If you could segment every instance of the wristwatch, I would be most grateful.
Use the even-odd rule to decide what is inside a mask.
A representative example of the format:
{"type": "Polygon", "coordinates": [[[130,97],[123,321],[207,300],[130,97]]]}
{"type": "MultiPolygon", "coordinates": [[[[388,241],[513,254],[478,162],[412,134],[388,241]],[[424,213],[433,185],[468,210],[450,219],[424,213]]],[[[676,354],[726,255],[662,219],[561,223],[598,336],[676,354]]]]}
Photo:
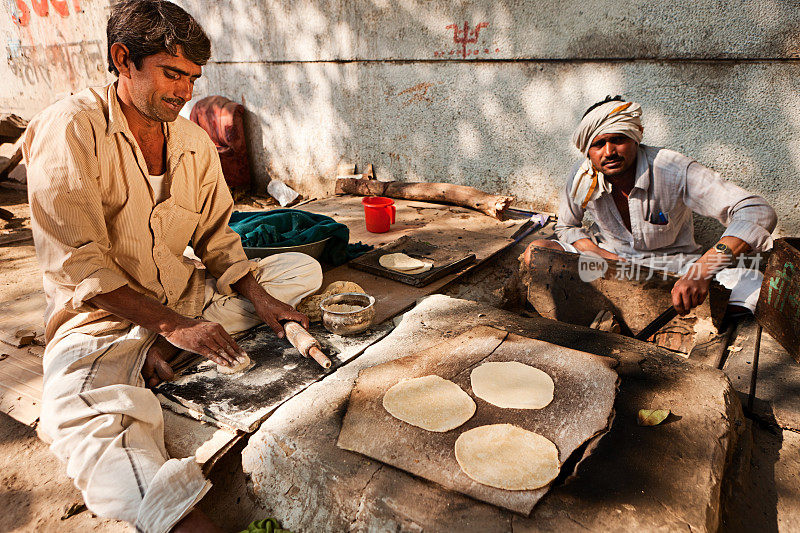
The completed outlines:
{"type": "Polygon", "coordinates": [[[734,256],[733,252],[730,247],[725,244],[719,241],[713,248],[717,253],[724,255],[728,257],[728,262],[731,262],[733,260],[734,256]]]}

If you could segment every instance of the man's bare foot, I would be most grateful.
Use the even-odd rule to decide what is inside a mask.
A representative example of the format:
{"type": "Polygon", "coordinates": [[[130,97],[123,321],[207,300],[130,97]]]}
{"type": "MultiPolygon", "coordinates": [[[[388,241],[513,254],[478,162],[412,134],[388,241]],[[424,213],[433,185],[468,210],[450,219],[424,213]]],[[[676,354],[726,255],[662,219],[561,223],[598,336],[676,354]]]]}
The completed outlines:
{"type": "Polygon", "coordinates": [[[190,513],[179,522],[175,526],[172,530],[173,533],[222,533],[222,530],[215,525],[204,513],[198,509],[193,509],[190,513]]]}
{"type": "Polygon", "coordinates": [[[174,373],[169,363],[175,356],[180,351],[160,335],[157,339],[151,346],[147,352],[145,361],[141,372],[147,387],[153,388],[163,381],[171,381],[174,377],[174,373]]]}

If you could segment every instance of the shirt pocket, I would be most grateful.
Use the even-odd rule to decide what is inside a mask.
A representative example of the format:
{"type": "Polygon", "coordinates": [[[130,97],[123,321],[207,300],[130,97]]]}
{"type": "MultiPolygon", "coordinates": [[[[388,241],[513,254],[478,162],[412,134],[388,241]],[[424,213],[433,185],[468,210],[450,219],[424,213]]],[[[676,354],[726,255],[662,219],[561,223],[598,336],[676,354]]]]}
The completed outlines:
{"type": "Polygon", "coordinates": [[[654,251],[671,246],[676,242],[682,224],[682,220],[685,215],[685,211],[677,207],[667,213],[667,224],[655,224],[644,219],[642,230],[643,238],[647,251],[654,251]]]}
{"type": "Polygon", "coordinates": [[[162,240],[174,255],[181,256],[189,243],[194,233],[200,218],[201,214],[174,204],[168,211],[169,215],[167,216],[162,229],[162,240]]]}

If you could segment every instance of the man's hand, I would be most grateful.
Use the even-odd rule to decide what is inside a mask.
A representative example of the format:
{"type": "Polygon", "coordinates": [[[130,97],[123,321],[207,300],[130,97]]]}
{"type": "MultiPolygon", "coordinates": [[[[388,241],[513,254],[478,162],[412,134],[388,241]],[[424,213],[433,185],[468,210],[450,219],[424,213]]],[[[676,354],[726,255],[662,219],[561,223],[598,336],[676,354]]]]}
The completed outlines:
{"type": "Polygon", "coordinates": [[[283,338],[285,334],[281,321],[293,321],[298,322],[302,325],[304,329],[308,329],[310,322],[307,316],[297,311],[289,305],[271,297],[267,294],[267,299],[257,299],[253,302],[256,312],[263,321],[277,334],[279,338],[283,338]]]}
{"type": "Polygon", "coordinates": [[[184,317],[152,298],[136,291],[126,285],[109,292],[96,295],[89,301],[94,305],[161,335],[172,345],[204,356],[218,364],[232,367],[238,359],[246,354],[225,331],[221,325],[211,322],[184,317]]]}
{"type": "Polygon", "coordinates": [[[683,316],[689,313],[689,311],[703,303],[708,294],[711,281],[711,277],[706,274],[700,265],[693,265],[686,274],[675,283],[671,292],[673,305],[679,315],[683,316]]]}
{"type": "Polygon", "coordinates": [[[280,321],[297,321],[307,330],[309,326],[309,320],[307,316],[297,311],[291,306],[278,300],[267,293],[250,272],[231,286],[240,294],[252,302],[257,315],[277,334],[280,339],[286,335],[280,321]]]}
{"type": "Polygon", "coordinates": [[[169,329],[160,332],[162,336],[174,346],[206,357],[219,365],[232,366],[238,362],[243,362],[246,354],[230,336],[220,324],[199,319],[192,319],[183,317],[177,323],[169,329]]]}
{"type": "Polygon", "coordinates": [[[715,275],[723,269],[729,266],[738,255],[750,251],[750,246],[746,242],[736,237],[726,236],[721,238],[719,242],[727,245],[732,255],[720,254],[713,248],[705,252],[696,262],[692,264],[687,272],[674,286],[671,292],[673,305],[680,315],[685,315],[693,308],[702,304],[708,294],[711,282],[715,275]]]}
{"type": "Polygon", "coordinates": [[[576,240],[572,245],[582,253],[590,255],[598,256],[606,260],[626,262],[625,259],[611,252],[600,247],[588,238],[576,240]]]}

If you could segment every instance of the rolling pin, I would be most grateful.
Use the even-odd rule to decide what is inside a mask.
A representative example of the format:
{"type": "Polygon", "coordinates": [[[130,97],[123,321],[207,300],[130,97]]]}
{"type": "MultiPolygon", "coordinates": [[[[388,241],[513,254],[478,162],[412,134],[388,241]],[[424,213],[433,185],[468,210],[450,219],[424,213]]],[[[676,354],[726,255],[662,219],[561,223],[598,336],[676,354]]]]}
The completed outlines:
{"type": "Polygon", "coordinates": [[[316,339],[298,323],[293,321],[286,321],[283,325],[286,335],[286,339],[296,348],[297,348],[304,357],[311,357],[325,369],[330,368],[332,363],[322,351],[316,339]]]}

